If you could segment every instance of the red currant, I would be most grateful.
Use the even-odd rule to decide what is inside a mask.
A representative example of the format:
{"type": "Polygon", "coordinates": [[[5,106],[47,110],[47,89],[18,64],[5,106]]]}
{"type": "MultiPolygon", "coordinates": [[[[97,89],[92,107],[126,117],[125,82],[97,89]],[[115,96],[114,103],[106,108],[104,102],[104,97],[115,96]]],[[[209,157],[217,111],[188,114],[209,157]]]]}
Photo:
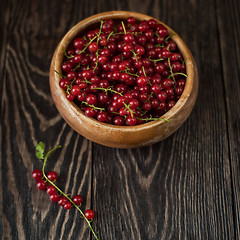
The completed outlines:
{"type": "Polygon", "coordinates": [[[89,209],[85,211],[85,215],[88,220],[90,220],[94,218],[95,214],[95,212],[91,209],[89,209]]]}
{"type": "Polygon", "coordinates": [[[49,173],[48,171],[47,177],[49,180],[53,182],[57,180],[58,178],[58,176],[56,172],[54,171],[50,171],[49,173]]]}
{"type": "Polygon", "coordinates": [[[72,206],[70,202],[69,201],[64,204],[64,208],[67,210],[70,210],[72,206]]]}
{"type": "Polygon", "coordinates": [[[52,193],[57,193],[56,188],[52,185],[51,185],[48,187],[47,188],[46,192],[50,195],[54,194],[52,193]]]}
{"type": "Polygon", "coordinates": [[[32,173],[32,177],[36,180],[38,181],[42,179],[43,177],[42,171],[38,169],[34,170],[32,173]]]}
{"type": "Polygon", "coordinates": [[[53,202],[58,202],[59,200],[59,195],[56,193],[52,193],[50,196],[50,200],[53,202]]]}
{"type": "Polygon", "coordinates": [[[38,180],[36,185],[39,190],[45,190],[47,186],[47,184],[43,179],[39,179],[41,180],[38,180]]]}
{"type": "Polygon", "coordinates": [[[72,200],[73,200],[74,203],[78,206],[82,204],[83,200],[82,196],[78,195],[75,195],[72,200]]]}

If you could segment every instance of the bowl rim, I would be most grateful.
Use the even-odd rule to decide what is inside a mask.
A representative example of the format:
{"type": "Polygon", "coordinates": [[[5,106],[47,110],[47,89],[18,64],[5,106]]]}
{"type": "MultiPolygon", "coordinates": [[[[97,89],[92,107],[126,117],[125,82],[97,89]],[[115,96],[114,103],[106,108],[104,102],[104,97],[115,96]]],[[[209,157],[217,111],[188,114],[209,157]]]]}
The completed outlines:
{"type": "Polygon", "coordinates": [[[92,124],[99,127],[103,127],[110,130],[116,129],[117,131],[128,132],[141,130],[145,130],[154,127],[165,124],[167,122],[181,111],[181,106],[185,105],[191,95],[192,90],[194,83],[194,74],[195,76],[194,65],[192,55],[189,49],[185,43],[179,35],[172,29],[167,25],[159,20],[150,16],[140,13],[129,11],[108,11],[93,15],[82,20],[72,27],[63,37],[57,47],[55,51],[54,56],[51,63],[50,72],[50,82],[53,81],[51,76],[51,72],[54,71],[53,74],[55,81],[55,85],[58,89],[52,89],[52,85],[50,84],[51,88],[51,92],[56,91],[56,90],[65,97],[60,100],[68,105],[68,110],[72,111],[70,113],[82,118],[92,124]],[[67,100],[65,96],[65,91],[59,87],[60,76],[53,70],[56,70],[62,74],[61,61],[52,61],[55,59],[62,59],[63,61],[64,53],[62,50],[72,42],[75,37],[80,35],[80,31],[89,27],[93,24],[101,20],[108,19],[108,18],[115,19],[126,19],[130,16],[134,16],[138,21],[144,20],[155,19],[159,23],[163,25],[167,28],[170,35],[175,34],[175,35],[171,37],[176,43],[184,59],[186,67],[186,72],[187,76],[185,85],[184,90],[181,96],[173,107],[160,117],[160,119],[137,125],[131,126],[119,126],[107,123],[101,122],[93,118],[86,116],[82,110],[72,101],[67,100]]]}

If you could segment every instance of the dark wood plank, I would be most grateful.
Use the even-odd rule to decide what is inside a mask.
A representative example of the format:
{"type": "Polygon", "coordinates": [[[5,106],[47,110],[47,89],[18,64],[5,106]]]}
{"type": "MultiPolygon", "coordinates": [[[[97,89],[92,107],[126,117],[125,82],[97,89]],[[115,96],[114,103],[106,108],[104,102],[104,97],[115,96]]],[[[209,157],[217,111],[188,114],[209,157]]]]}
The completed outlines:
{"type": "Polygon", "coordinates": [[[63,149],[56,152],[49,160],[46,170],[54,170],[58,172],[60,178],[58,182],[59,186],[68,193],[83,195],[85,202],[82,209],[91,207],[92,170],[91,143],[74,132],[62,119],[54,106],[50,93],[48,81],[48,71],[53,52],[58,42],[67,29],[73,25],[76,18],[80,18],[78,14],[71,15],[75,7],[68,3],[61,3],[61,7],[55,8],[60,1],[24,1],[20,2],[12,1],[3,14],[9,33],[4,54],[4,74],[1,84],[3,91],[1,98],[1,126],[0,130],[1,140],[0,150],[1,154],[1,227],[3,231],[0,239],[90,239],[89,230],[85,228],[85,223],[74,208],[67,212],[56,204],[51,203],[46,193],[38,191],[30,174],[34,168],[41,168],[42,163],[36,159],[34,149],[38,141],[43,140],[49,148],[59,144],[63,144],[63,149]]]}
{"type": "MultiPolygon", "coordinates": [[[[138,2],[132,0],[126,10],[134,10],[145,13],[164,21],[179,33],[188,44],[196,59],[200,75],[200,83],[199,96],[195,107],[189,119],[173,136],[162,142],[149,147],[131,150],[118,150],[107,148],[94,144],[94,150],[93,159],[94,163],[93,178],[93,183],[95,191],[94,205],[98,212],[96,224],[100,232],[100,238],[107,239],[235,239],[232,206],[232,196],[229,154],[227,147],[228,143],[224,102],[224,88],[220,71],[221,65],[219,40],[215,9],[213,2],[183,1],[144,1],[138,2]],[[199,19],[207,19],[207,21],[199,21],[199,19]]],[[[101,1],[101,6],[105,5],[107,1],[101,1]]]]}
{"type": "Polygon", "coordinates": [[[218,26],[220,42],[222,64],[221,69],[224,77],[225,95],[227,114],[228,131],[231,166],[231,171],[233,194],[233,203],[234,219],[236,235],[236,239],[240,239],[240,149],[239,151],[240,136],[240,85],[239,81],[240,77],[240,50],[239,45],[240,33],[239,29],[240,23],[240,2],[232,0],[227,2],[220,3],[219,1],[216,1],[218,26]],[[224,18],[223,16],[229,16],[224,18]]]}

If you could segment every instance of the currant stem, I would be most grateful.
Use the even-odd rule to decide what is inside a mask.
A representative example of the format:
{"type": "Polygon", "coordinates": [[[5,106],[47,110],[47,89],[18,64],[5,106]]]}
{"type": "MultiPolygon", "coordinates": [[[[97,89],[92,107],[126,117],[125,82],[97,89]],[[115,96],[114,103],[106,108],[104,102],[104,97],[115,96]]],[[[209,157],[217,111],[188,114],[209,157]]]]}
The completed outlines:
{"type": "Polygon", "coordinates": [[[175,35],[177,34],[175,33],[174,33],[170,35],[165,39],[166,44],[167,43],[169,42],[167,41],[175,35]]]}
{"type": "Polygon", "coordinates": [[[100,25],[100,27],[97,40],[97,44],[98,44],[101,32],[103,23],[103,20],[101,20],[100,25]]]}
{"type": "Polygon", "coordinates": [[[63,78],[66,78],[66,76],[62,75],[62,74],[55,70],[53,71],[55,72],[60,76],[63,78]]]}
{"type": "Polygon", "coordinates": [[[121,21],[122,27],[123,25],[124,34],[126,34],[126,29],[123,21],[121,21]]]}
{"type": "Polygon", "coordinates": [[[69,59],[74,57],[74,55],[70,54],[71,55],[67,55],[66,49],[62,49],[64,53],[65,56],[69,59]]]}
{"type": "Polygon", "coordinates": [[[61,148],[60,144],[59,146],[56,147],[47,152],[47,153],[44,158],[44,161],[42,169],[43,176],[46,180],[47,181],[59,191],[59,193],[66,197],[72,204],[75,208],[76,207],[78,211],[79,211],[82,216],[86,221],[88,225],[88,226],[95,238],[95,239],[99,240],[92,227],[89,220],[87,219],[85,215],[82,211],[72,200],[68,195],[69,194],[66,194],[58,187],[51,181],[48,179],[45,173],[45,168],[47,160],[50,154],[54,151],[59,148],[61,148]]]}
{"type": "Polygon", "coordinates": [[[79,62],[73,70],[74,71],[76,71],[81,65],[79,62]]]}
{"type": "Polygon", "coordinates": [[[172,74],[168,77],[171,77],[177,75],[182,75],[187,78],[187,75],[183,73],[178,72],[173,74],[172,74]]]}
{"type": "Polygon", "coordinates": [[[138,62],[137,55],[139,54],[136,54],[132,49],[131,51],[133,54],[136,61],[137,62],[138,62]]]}
{"type": "Polygon", "coordinates": [[[139,75],[135,73],[136,74],[128,72],[130,69],[128,67],[122,72],[125,72],[130,75],[134,76],[139,77],[139,75]]]}
{"type": "Polygon", "coordinates": [[[137,117],[138,120],[147,121],[155,121],[153,120],[158,121],[160,121],[161,120],[165,122],[169,122],[171,120],[167,120],[163,118],[155,118],[151,116],[149,117],[151,118],[139,118],[137,117]]]}
{"type": "Polygon", "coordinates": [[[123,103],[126,109],[128,109],[131,115],[132,118],[134,115],[133,111],[128,104],[124,103],[123,103]]]}
{"type": "Polygon", "coordinates": [[[71,94],[68,92],[72,89],[72,85],[76,79],[75,77],[68,86],[67,84],[67,89],[66,90],[67,94],[71,94]]]}
{"type": "Polygon", "coordinates": [[[108,91],[121,95],[119,96],[123,96],[123,94],[114,90],[110,87],[106,88],[95,87],[91,89],[101,90],[106,92],[108,91]]]}
{"type": "Polygon", "coordinates": [[[165,59],[159,58],[161,59],[154,59],[148,58],[150,62],[151,61],[155,62],[159,61],[163,61],[165,59]]]}
{"type": "Polygon", "coordinates": [[[96,107],[96,106],[86,103],[88,102],[83,101],[81,102],[88,106],[93,108],[94,109],[102,111],[105,111],[105,108],[96,107]]]}
{"type": "Polygon", "coordinates": [[[107,40],[108,43],[110,37],[112,36],[114,32],[113,31],[108,35],[107,40]]]}
{"type": "Polygon", "coordinates": [[[79,54],[84,53],[82,52],[86,52],[85,51],[88,47],[88,46],[98,37],[96,36],[92,38],[86,45],[84,49],[79,52],[79,54]]]}
{"type": "Polygon", "coordinates": [[[169,57],[168,60],[168,61],[170,72],[171,73],[169,77],[172,77],[176,85],[176,81],[173,73],[171,64],[170,59],[169,57]]]}

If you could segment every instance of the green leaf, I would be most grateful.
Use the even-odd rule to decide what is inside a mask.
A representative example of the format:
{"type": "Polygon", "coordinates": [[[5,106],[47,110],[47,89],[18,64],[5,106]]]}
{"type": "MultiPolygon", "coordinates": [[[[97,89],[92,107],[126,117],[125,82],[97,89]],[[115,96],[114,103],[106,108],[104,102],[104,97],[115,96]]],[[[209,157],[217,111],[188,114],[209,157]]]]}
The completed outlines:
{"type": "Polygon", "coordinates": [[[44,159],[44,156],[42,152],[36,152],[36,155],[38,159],[44,159]]]}
{"type": "Polygon", "coordinates": [[[36,150],[36,154],[37,158],[42,159],[44,159],[44,149],[45,147],[43,142],[39,142],[37,145],[36,150]]]}
{"type": "Polygon", "coordinates": [[[45,147],[43,142],[41,140],[37,145],[36,150],[39,151],[45,152],[44,151],[44,147],[45,147]]]}

